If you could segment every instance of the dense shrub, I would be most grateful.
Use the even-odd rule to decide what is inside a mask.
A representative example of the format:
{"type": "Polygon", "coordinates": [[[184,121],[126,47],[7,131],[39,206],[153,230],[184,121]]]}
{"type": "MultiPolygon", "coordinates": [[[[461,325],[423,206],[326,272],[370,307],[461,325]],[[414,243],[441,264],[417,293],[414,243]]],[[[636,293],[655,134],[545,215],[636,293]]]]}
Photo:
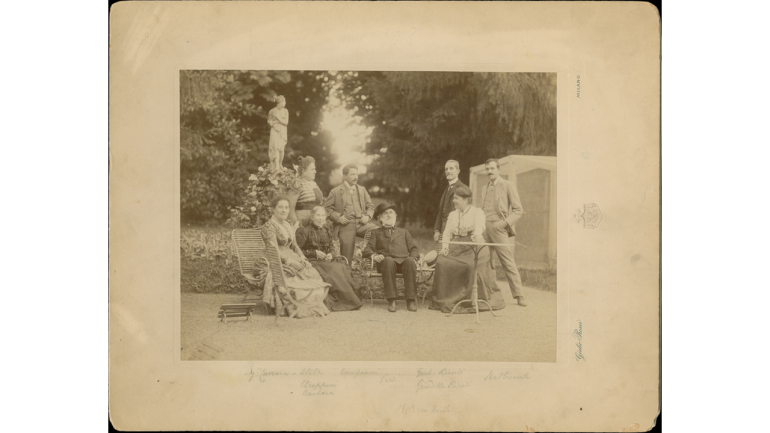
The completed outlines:
{"type": "Polygon", "coordinates": [[[210,293],[244,293],[248,290],[252,290],[255,287],[249,285],[240,273],[237,263],[233,262],[227,264],[222,260],[208,261],[184,259],[181,260],[181,292],[210,293]]]}
{"type": "Polygon", "coordinates": [[[248,288],[248,284],[240,273],[237,260],[232,251],[231,240],[228,232],[218,229],[205,231],[196,229],[182,229],[180,243],[181,265],[181,292],[215,293],[236,293],[245,292],[248,288]]]}
{"type": "Polygon", "coordinates": [[[230,263],[232,256],[231,241],[227,234],[221,233],[209,233],[194,229],[192,230],[186,230],[182,232],[180,244],[182,258],[186,258],[191,260],[200,259],[205,259],[212,261],[218,258],[223,258],[226,264],[230,263]]]}
{"type": "MultiPolygon", "coordinates": [[[[211,223],[222,224],[230,215],[228,208],[242,203],[242,183],[263,164],[268,162],[268,147],[270,132],[267,117],[269,110],[275,106],[274,97],[282,94],[291,113],[284,162],[288,166],[300,156],[314,156],[318,173],[329,173],[337,167],[332,134],[322,129],[321,123],[330,87],[334,85],[334,76],[331,72],[315,71],[181,70],[180,75],[180,201],[181,220],[186,223],[211,223]]],[[[317,181],[324,191],[329,188],[327,176],[319,176],[317,181]]]]}
{"type": "Polygon", "coordinates": [[[257,173],[251,175],[244,191],[245,195],[242,205],[230,208],[231,215],[226,224],[231,227],[246,228],[252,228],[259,227],[272,217],[271,199],[278,194],[284,194],[290,191],[298,192],[301,187],[300,179],[296,172],[296,165],[293,170],[286,168],[278,172],[268,170],[268,163],[258,168],[257,173]]]}

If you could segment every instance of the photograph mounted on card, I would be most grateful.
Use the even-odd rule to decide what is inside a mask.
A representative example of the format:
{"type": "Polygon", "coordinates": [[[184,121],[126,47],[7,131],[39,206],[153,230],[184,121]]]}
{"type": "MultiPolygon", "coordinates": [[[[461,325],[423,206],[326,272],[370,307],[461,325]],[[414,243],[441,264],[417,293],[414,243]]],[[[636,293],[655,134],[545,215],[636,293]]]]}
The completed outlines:
{"type": "Polygon", "coordinates": [[[582,431],[649,430],[659,412],[660,212],[660,20],[656,8],[642,3],[425,2],[129,2],[111,8],[110,63],[110,417],[116,428],[127,430],[443,430],[582,431]],[[511,402],[501,412],[498,401],[511,402]]]}

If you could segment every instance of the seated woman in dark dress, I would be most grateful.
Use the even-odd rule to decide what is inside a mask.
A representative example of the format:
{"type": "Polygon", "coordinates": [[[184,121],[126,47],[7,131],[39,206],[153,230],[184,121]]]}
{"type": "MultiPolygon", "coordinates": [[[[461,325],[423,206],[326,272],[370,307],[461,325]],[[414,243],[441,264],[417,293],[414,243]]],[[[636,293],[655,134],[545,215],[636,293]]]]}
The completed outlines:
{"type": "Polygon", "coordinates": [[[296,239],[305,256],[313,265],[317,269],[323,280],[332,286],[324,302],[329,310],[336,311],[346,311],[359,309],[363,304],[356,294],[358,290],[357,285],[352,277],[348,266],[341,262],[333,261],[339,254],[338,248],[333,248],[331,230],[326,223],[326,213],[323,206],[317,206],[311,210],[310,221],[307,226],[300,226],[296,232],[296,239]]]}
{"type": "MultiPolygon", "coordinates": [[[[442,249],[436,262],[433,286],[429,308],[448,313],[461,301],[471,299],[474,264],[474,253],[469,245],[448,244],[450,240],[461,242],[484,242],[483,234],[486,222],[484,211],[471,205],[471,192],[468,187],[462,186],[455,191],[453,201],[456,210],[449,214],[443,235],[442,249]]],[[[505,307],[505,302],[501,292],[494,282],[495,274],[489,263],[490,258],[489,249],[488,246],[479,252],[477,271],[478,299],[486,300],[494,311],[505,307]]],[[[474,313],[475,309],[467,303],[454,312],[474,313]]],[[[488,310],[487,305],[479,302],[479,310],[488,310]]]]}

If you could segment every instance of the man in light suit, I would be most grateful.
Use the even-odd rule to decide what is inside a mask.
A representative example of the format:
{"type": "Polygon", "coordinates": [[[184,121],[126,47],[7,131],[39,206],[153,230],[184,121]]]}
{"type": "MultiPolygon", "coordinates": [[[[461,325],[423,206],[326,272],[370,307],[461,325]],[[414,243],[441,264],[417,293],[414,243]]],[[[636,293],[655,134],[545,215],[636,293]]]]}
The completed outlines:
{"type": "Polygon", "coordinates": [[[485,168],[490,182],[483,187],[481,207],[486,217],[486,229],[485,236],[487,243],[510,244],[510,247],[488,247],[496,252],[505,272],[513,297],[518,300],[518,305],[526,306],[523,296],[521,278],[514,260],[513,248],[516,242],[510,242],[509,237],[515,237],[514,226],[523,213],[518,193],[514,184],[499,176],[499,160],[490,157],[485,163],[485,168]]]}
{"type": "Polygon", "coordinates": [[[347,164],[343,169],[343,183],[332,190],[324,202],[327,214],[334,224],[334,230],[338,233],[340,241],[340,254],[347,258],[351,264],[354,253],[356,236],[364,237],[368,231],[378,227],[370,222],[374,211],[374,206],[368,193],[365,188],[357,184],[358,176],[358,167],[354,164],[347,164]]]}
{"type": "Polygon", "coordinates": [[[457,179],[460,171],[459,162],[452,160],[448,160],[445,165],[445,172],[446,178],[449,184],[442,195],[439,207],[439,211],[434,226],[434,241],[439,242],[445,228],[449,213],[455,210],[452,200],[455,192],[460,186],[467,186],[457,179]]]}

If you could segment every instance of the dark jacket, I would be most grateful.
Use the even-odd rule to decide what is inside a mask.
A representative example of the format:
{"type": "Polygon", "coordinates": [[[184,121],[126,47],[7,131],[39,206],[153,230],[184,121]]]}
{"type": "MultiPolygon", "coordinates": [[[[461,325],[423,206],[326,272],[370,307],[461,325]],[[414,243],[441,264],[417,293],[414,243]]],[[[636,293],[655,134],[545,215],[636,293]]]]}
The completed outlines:
{"type": "Polygon", "coordinates": [[[388,229],[381,227],[371,231],[371,236],[367,245],[362,254],[365,259],[375,254],[381,254],[386,257],[393,257],[399,264],[405,257],[411,257],[415,259],[419,259],[419,250],[411,235],[407,230],[396,227],[392,229],[393,233],[390,235],[388,229]]]}
{"type": "Polygon", "coordinates": [[[440,200],[439,210],[434,227],[434,232],[437,231],[443,233],[449,213],[455,210],[454,205],[452,201],[454,193],[459,186],[467,186],[458,179],[455,184],[446,188],[440,200]]]}
{"type": "Polygon", "coordinates": [[[339,255],[339,251],[335,250],[332,240],[332,230],[329,223],[320,228],[316,227],[312,222],[306,226],[300,226],[296,232],[296,240],[298,245],[308,260],[315,261],[317,258],[315,251],[319,250],[327,254],[331,252],[335,257],[339,255]]]}

